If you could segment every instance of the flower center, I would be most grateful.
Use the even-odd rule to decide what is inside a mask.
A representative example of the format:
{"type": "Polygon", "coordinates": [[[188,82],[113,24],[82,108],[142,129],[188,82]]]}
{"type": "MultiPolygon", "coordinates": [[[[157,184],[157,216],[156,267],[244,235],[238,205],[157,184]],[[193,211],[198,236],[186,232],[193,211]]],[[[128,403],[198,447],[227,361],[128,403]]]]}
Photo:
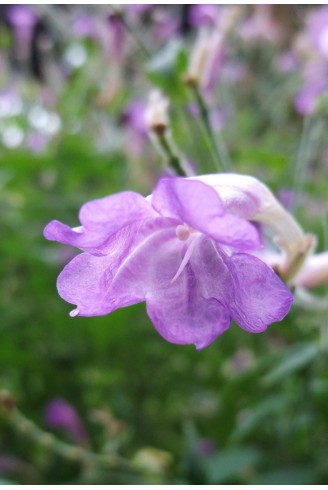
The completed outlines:
{"type": "MultiPolygon", "coordinates": [[[[194,235],[194,236],[191,240],[186,246],[187,247],[183,258],[177,271],[175,275],[170,282],[170,284],[173,284],[178,278],[184,270],[192,255],[196,244],[197,242],[197,236],[194,235]]],[[[190,230],[189,235],[193,232],[190,230]]]]}
{"type": "Polygon", "coordinates": [[[176,234],[178,239],[182,241],[187,241],[191,234],[193,230],[187,225],[185,224],[181,225],[178,225],[176,229],[176,234]]]}

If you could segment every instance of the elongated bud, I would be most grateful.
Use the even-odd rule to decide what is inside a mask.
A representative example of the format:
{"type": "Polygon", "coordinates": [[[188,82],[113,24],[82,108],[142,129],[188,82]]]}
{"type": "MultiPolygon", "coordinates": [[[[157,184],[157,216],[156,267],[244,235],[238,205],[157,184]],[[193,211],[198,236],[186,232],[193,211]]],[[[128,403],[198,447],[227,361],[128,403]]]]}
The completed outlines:
{"type": "Polygon", "coordinates": [[[166,131],[169,126],[169,115],[168,117],[169,100],[163,95],[161,91],[157,90],[153,90],[149,95],[148,104],[145,114],[146,125],[150,131],[155,133],[162,134],[166,131]]]}
{"type": "Polygon", "coordinates": [[[210,48],[209,44],[210,38],[210,32],[206,29],[200,29],[198,36],[190,57],[189,63],[188,70],[185,76],[185,80],[187,84],[193,85],[197,87],[201,85],[201,81],[205,70],[209,55],[210,48]]]}

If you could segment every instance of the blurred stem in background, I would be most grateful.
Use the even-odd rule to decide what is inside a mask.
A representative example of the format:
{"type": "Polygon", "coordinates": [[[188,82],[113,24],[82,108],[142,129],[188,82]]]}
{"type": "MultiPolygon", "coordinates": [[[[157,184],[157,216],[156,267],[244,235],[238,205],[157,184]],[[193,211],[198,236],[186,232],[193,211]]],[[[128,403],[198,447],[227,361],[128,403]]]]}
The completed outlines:
{"type": "Polygon", "coordinates": [[[108,454],[101,454],[93,452],[82,447],[58,440],[54,435],[41,429],[33,422],[22,414],[16,407],[15,401],[11,394],[3,390],[0,394],[0,413],[20,436],[31,441],[38,446],[47,452],[55,454],[65,460],[77,463],[81,465],[82,472],[90,471],[90,469],[105,469],[108,476],[112,473],[122,472],[134,476],[136,480],[140,477],[140,473],[134,468],[130,462],[119,455],[115,452],[108,454]]]}
{"type": "Polygon", "coordinates": [[[133,39],[134,40],[136,44],[147,58],[150,57],[150,53],[148,49],[145,45],[143,41],[138,34],[138,33],[130,24],[124,15],[124,13],[122,9],[118,6],[111,4],[109,6],[113,13],[121,22],[123,26],[133,39]]]}
{"type": "Polygon", "coordinates": [[[186,168],[173,140],[170,127],[169,114],[168,116],[169,100],[158,90],[154,90],[150,94],[145,117],[149,133],[156,148],[165,161],[166,165],[174,171],[177,175],[182,176],[190,175],[190,171],[186,168]]]}
{"type": "Polygon", "coordinates": [[[308,167],[314,157],[317,150],[324,127],[324,121],[322,117],[314,115],[304,116],[303,127],[300,144],[294,170],[294,182],[293,186],[295,198],[293,204],[293,212],[295,212],[300,202],[301,194],[308,175],[308,167]]]}
{"type": "Polygon", "coordinates": [[[231,168],[231,164],[227,149],[224,141],[220,133],[218,132],[215,133],[212,127],[209,110],[205,99],[202,94],[197,85],[193,83],[189,83],[190,88],[193,96],[197,104],[199,111],[200,117],[204,127],[208,146],[212,156],[216,171],[227,171],[231,168]]]}

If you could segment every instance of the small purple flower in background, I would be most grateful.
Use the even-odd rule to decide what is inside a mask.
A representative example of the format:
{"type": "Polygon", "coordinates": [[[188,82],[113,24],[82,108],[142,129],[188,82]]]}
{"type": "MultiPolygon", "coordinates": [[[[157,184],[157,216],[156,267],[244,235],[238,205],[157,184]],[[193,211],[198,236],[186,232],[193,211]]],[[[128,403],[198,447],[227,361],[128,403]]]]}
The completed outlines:
{"type": "Polygon", "coordinates": [[[39,476],[37,470],[29,463],[17,457],[5,454],[0,454],[0,475],[12,475],[19,476],[19,479],[24,481],[24,484],[39,484],[40,482],[39,476]]]}
{"type": "Polygon", "coordinates": [[[268,4],[264,5],[259,4],[253,6],[253,14],[247,19],[244,22],[241,26],[239,31],[243,40],[251,42],[254,42],[260,39],[272,43],[281,41],[283,33],[283,26],[274,18],[273,11],[273,6],[268,4]]]}
{"type": "Polygon", "coordinates": [[[96,26],[91,16],[85,13],[79,13],[72,21],[72,30],[75,36],[81,39],[88,37],[96,37],[96,26]]]}
{"type": "Polygon", "coordinates": [[[327,87],[327,83],[326,78],[318,74],[318,75],[308,80],[305,80],[304,85],[300,92],[296,95],[295,100],[295,106],[298,112],[303,115],[307,115],[313,113],[316,109],[319,97],[326,91],[327,87]]]}
{"type": "Polygon", "coordinates": [[[328,6],[325,5],[310,12],[308,16],[307,23],[307,32],[314,46],[321,56],[328,60],[328,6]]]}
{"type": "Polygon", "coordinates": [[[37,21],[37,17],[29,5],[13,5],[8,8],[7,17],[12,26],[13,26],[20,30],[28,29],[32,29],[37,21]]]}
{"type": "Polygon", "coordinates": [[[127,124],[132,130],[143,136],[148,136],[148,129],[145,116],[146,112],[146,108],[147,106],[145,102],[138,100],[136,100],[127,105],[123,113],[123,122],[127,124]]]}
{"type": "Polygon", "coordinates": [[[293,208],[296,198],[296,194],[294,190],[289,188],[283,188],[278,192],[277,196],[282,205],[288,210],[290,210],[293,208]]]}
{"type": "Polygon", "coordinates": [[[19,471],[19,470],[25,463],[21,460],[15,457],[11,456],[4,455],[0,455],[0,474],[13,473],[19,471]]]}
{"type": "Polygon", "coordinates": [[[213,26],[217,24],[219,11],[219,6],[214,4],[195,4],[190,6],[190,12],[189,17],[190,23],[194,26],[213,26]]]}
{"type": "Polygon", "coordinates": [[[216,449],[216,447],[215,443],[212,439],[206,438],[202,438],[197,441],[197,452],[198,452],[200,456],[208,456],[214,453],[216,449]]]}
{"type": "Polygon", "coordinates": [[[47,406],[45,410],[45,422],[51,429],[60,429],[68,433],[77,444],[84,446],[88,446],[89,443],[87,433],[84,425],[79,415],[72,405],[60,398],[54,398],[47,406]]]}
{"type": "Polygon", "coordinates": [[[35,25],[37,21],[37,17],[35,13],[29,5],[13,5],[8,8],[7,14],[7,18],[9,22],[12,26],[14,31],[16,48],[15,53],[19,61],[24,63],[27,61],[29,54],[32,37],[33,30],[35,25]]]}
{"type": "Polygon", "coordinates": [[[278,71],[282,73],[285,73],[295,71],[297,68],[297,60],[295,54],[291,51],[286,51],[277,57],[275,61],[275,65],[278,71]]]}
{"type": "Polygon", "coordinates": [[[58,278],[57,287],[62,298],[78,306],[70,315],[94,316],[107,314],[119,308],[146,301],[148,315],[159,332],[167,341],[179,344],[195,344],[197,350],[206,347],[229,327],[232,319],[245,330],[255,333],[264,331],[268,324],[282,320],[289,311],[293,298],[289,290],[271,268],[251,253],[262,247],[258,231],[248,219],[251,214],[261,217],[263,202],[249,189],[238,194],[239,175],[230,174],[230,185],[215,188],[218,176],[201,176],[205,180],[215,182],[213,186],[196,178],[191,179],[175,177],[161,179],[148,199],[134,192],[124,192],[86,203],[81,209],[79,215],[82,226],[74,229],[58,221],[51,221],[44,230],[45,238],[77,247],[84,251],[67,265],[58,278]]]}
{"type": "Polygon", "coordinates": [[[130,12],[132,12],[138,14],[142,14],[146,12],[151,9],[154,5],[155,4],[130,4],[132,5],[127,4],[122,6],[124,7],[124,9],[130,12]]]}
{"type": "Polygon", "coordinates": [[[145,142],[148,141],[148,133],[149,135],[148,127],[146,121],[146,110],[147,106],[146,103],[140,100],[135,100],[126,106],[123,112],[121,119],[123,125],[127,128],[128,136],[126,143],[127,151],[132,155],[141,155],[143,151],[145,142]]]}

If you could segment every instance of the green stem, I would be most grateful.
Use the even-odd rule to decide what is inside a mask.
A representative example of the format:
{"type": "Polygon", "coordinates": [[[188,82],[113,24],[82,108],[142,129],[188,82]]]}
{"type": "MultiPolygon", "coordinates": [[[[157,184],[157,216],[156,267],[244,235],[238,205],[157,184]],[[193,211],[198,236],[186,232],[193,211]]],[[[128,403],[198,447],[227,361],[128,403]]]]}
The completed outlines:
{"type": "Polygon", "coordinates": [[[115,15],[120,19],[122,23],[125,28],[129,33],[134,40],[138,46],[149,59],[151,53],[149,51],[135,31],[130,25],[128,21],[126,19],[123,12],[119,9],[114,6],[115,5],[110,5],[110,7],[115,15]]]}
{"type": "Polygon", "coordinates": [[[294,213],[300,203],[300,195],[307,177],[308,167],[318,146],[323,127],[323,121],[314,117],[309,116],[304,118],[303,129],[294,172],[295,175],[293,188],[295,193],[295,198],[293,206],[294,213]]]}
{"type": "Polygon", "coordinates": [[[212,153],[216,169],[226,171],[231,167],[230,160],[227,149],[223,140],[220,133],[214,133],[210,119],[208,106],[206,102],[199,89],[195,84],[191,84],[191,87],[194,97],[199,108],[201,119],[207,135],[207,139],[209,148],[212,153]]]}
{"type": "Polygon", "coordinates": [[[177,175],[182,176],[188,176],[188,172],[183,166],[181,159],[176,150],[167,129],[159,132],[155,132],[154,135],[160,151],[166,160],[168,165],[175,171],[177,175]]]}
{"type": "MultiPolygon", "coordinates": [[[[321,316],[320,321],[320,344],[323,350],[326,352],[328,351],[328,325],[326,320],[326,316],[321,316]]],[[[323,218],[323,246],[324,250],[328,250],[328,237],[327,214],[327,209],[324,209],[323,218]]],[[[327,297],[328,295],[328,287],[327,283],[325,283],[324,288],[324,296],[327,297]]]]}
{"type": "Polygon", "coordinates": [[[101,466],[108,469],[129,471],[137,474],[133,469],[128,461],[116,454],[96,454],[82,447],[75,446],[65,442],[60,441],[52,434],[44,431],[26,417],[16,409],[7,412],[7,419],[17,432],[45,449],[54,453],[66,460],[77,462],[87,467],[94,466],[101,466]]]}

